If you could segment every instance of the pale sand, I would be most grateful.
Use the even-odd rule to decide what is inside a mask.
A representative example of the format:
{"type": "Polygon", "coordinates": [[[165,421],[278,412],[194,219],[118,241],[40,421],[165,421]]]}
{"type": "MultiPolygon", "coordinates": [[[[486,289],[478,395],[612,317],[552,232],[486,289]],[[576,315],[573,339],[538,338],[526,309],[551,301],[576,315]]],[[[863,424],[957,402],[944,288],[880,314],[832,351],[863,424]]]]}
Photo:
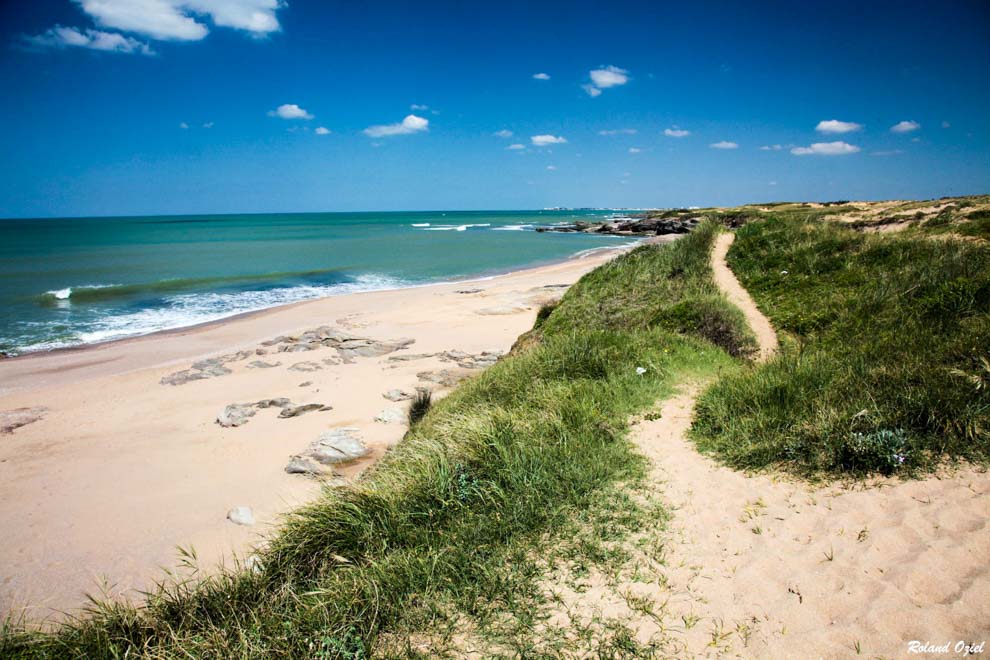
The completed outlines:
{"type": "Polygon", "coordinates": [[[738,281],[726,263],[726,256],[735,238],[735,233],[722,233],[717,236],[713,250],[711,262],[715,283],[730,302],[742,310],[747,322],[755,335],[759,346],[758,359],[762,361],[767,359],[777,351],[778,345],[776,334],[769,321],[759,310],[749,293],[738,281]]]}
{"type": "Polygon", "coordinates": [[[85,604],[84,592],[98,592],[101,577],[109,578],[111,596],[132,595],[162,575],[159,568],[178,566],[177,546],[193,547],[206,570],[248,552],[284,513],[318,495],[318,481],[283,471],[291,455],[303,452],[321,431],[336,426],[356,426],[373,453],[341,471],[351,479],[402,437],[406,426],[372,421],[381,410],[408,406],[383,399],[386,390],[423,385],[416,372],[458,366],[432,358],[390,363],[388,357],[456,349],[470,353],[509,349],[518,335],[531,328],[540,304],[561,295],[570,283],[617,253],[613,251],[489,279],[392,291],[355,294],[296,304],[207,326],[92,347],[0,362],[0,410],[47,407],[44,417],[0,437],[0,613],[23,612],[34,621],[85,604]],[[337,356],[331,347],[300,353],[277,353],[229,363],[232,374],[175,386],[159,384],[161,377],[189,367],[195,359],[257,348],[262,341],[315,328],[332,324],[354,334],[381,340],[415,338],[411,347],[383,357],[357,358],[353,364],[325,365],[321,360],[337,356]],[[278,409],[259,410],[244,427],[222,429],[214,420],[227,404],[249,402],[271,397],[288,397],[295,403],[325,403],[334,409],[278,420],[278,409]],[[258,523],[251,528],[226,521],[229,508],[251,506],[258,523]],[[314,360],[323,368],[307,374],[288,370],[290,364],[314,360]],[[247,368],[253,359],[282,364],[270,369],[247,368]]]}
{"type": "MultiPolygon", "coordinates": [[[[594,573],[577,592],[560,579],[548,587],[562,602],[549,623],[566,627],[612,620],[632,628],[639,643],[656,645],[661,654],[682,657],[733,656],[767,658],[909,657],[908,644],[912,640],[953,647],[959,640],[990,643],[990,477],[986,470],[968,467],[915,481],[878,479],[869,483],[818,487],[773,475],[748,475],[721,466],[699,453],[687,437],[696,397],[703,384],[693,384],[663,403],[658,419],[637,421],[631,438],[652,463],[651,479],[644,498],[662,502],[673,514],[666,531],[643,530],[623,546],[631,558],[618,574],[594,573]]],[[[723,262],[731,238],[720,237],[712,257],[718,283],[729,297],[743,308],[759,339],[761,360],[774,353],[777,343],[772,328],[723,262]]]]}

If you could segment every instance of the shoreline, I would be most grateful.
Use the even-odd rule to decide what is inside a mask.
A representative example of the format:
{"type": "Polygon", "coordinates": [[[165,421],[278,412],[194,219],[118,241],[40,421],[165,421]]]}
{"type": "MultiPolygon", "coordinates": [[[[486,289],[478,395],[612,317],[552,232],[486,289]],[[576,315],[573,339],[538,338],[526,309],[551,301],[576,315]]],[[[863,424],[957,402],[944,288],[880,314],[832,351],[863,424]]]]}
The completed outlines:
{"type": "Polygon", "coordinates": [[[384,395],[425,385],[441,397],[460,379],[477,373],[533,325],[539,306],[558,298],[584,274],[634,246],[618,248],[496,276],[383,291],[369,291],[296,302],[184,328],[0,361],[0,422],[15,411],[35,418],[5,434],[0,445],[0,528],[5,529],[5,543],[0,546],[0,613],[52,622],[86,604],[83,593],[101,593],[113,599],[129,599],[181,564],[176,547],[195,548],[200,569],[207,573],[237,557],[243,559],[292,510],[320,496],[323,480],[286,472],[289,462],[330,429],[353,428],[370,453],[357,460],[335,467],[340,479],[351,482],[405,435],[405,401],[393,401],[384,395]],[[371,348],[350,352],[330,343],[296,347],[302,338],[271,345],[278,336],[302,337],[320,327],[363,339],[357,343],[371,348]],[[252,406],[246,425],[224,429],[216,420],[231,404],[252,406]],[[295,406],[322,408],[287,418],[277,410],[254,408],[254,403],[282,397],[295,406]],[[251,507],[257,524],[243,527],[227,520],[227,512],[240,506],[251,507]],[[195,370],[200,363],[210,365],[209,378],[195,370]],[[176,374],[194,374],[187,381],[176,374]]]}
{"type": "MultiPolygon", "coordinates": [[[[50,355],[72,352],[78,353],[93,350],[110,345],[136,341],[153,337],[193,332],[230,322],[234,322],[279,310],[338,297],[411,290],[430,287],[489,281],[498,278],[520,274],[591,257],[598,254],[615,253],[620,254],[646,242],[642,239],[614,247],[602,246],[578,251],[564,258],[541,261],[506,270],[488,271],[457,278],[386,288],[326,295],[235,313],[215,319],[143,333],[112,338],[99,341],[25,351],[7,355],[0,360],[0,365],[50,355]]],[[[0,395],[5,391],[0,387],[0,395]]],[[[623,236],[615,238],[632,238],[623,236]]]]}

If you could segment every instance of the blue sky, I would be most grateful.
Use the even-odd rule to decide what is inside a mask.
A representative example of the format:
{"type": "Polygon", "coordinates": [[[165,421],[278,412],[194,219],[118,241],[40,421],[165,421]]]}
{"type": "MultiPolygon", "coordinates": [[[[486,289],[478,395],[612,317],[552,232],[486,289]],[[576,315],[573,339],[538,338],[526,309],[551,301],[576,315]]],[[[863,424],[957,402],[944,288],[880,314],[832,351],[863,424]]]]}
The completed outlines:
{"type": "Polygon", "coordinates": [[[990,6],[985,2],[567,2],[378,2],[243,0],[36,0],[0,3],[0,132],[0,217],[237,212],[542,208],[548,206],[682,206],[785,200],[918,198],[990,192],[990,6]]]}

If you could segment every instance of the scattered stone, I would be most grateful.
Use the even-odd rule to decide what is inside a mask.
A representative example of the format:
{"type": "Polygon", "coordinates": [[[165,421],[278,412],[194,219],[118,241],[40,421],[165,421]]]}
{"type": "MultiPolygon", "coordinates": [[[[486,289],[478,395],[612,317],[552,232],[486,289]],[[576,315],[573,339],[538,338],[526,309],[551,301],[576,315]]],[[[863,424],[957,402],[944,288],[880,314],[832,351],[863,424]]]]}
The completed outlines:
{"type": "Polygon", "coordinates": [[[470,354],[462,351],[454,350],[439,353],[439,360],[447,362],[451,361],[456,363],[461,367],[467,369],[476,369],[487,368],[496,362],[505,352],[499,351],[484,351],[479,354],[470,354]]]}
{"type": "Polygon", "coordinates": [[[250,507],[242,506],[237,506],[228,511],[227,515],[227,519],[234,524],[246,526],[251,526],[255,524],[255,520],[252,509],[250,507]]]}
{"type": "Polygon", "coordinates": [[[231,404],[226,406],[222,412],[217,417],[216,422],[223,427],[228,428],[241,426],[247,423],[250,417],[254,416],[257,412],[249,405],[235,404],[231,404]]]}
{"type": "Polygon", "coordinates": [[[418,354],[404,354],[395,356],[391,356],[386,360],[391,363],[417,360],[429,358],[436,356],[436,353],[422,353],[418,354]]]}
{"type": "Polygon", "coordinates": [[[276,345],[282,343],[293,341],[293,338],[286,336],[279,336],[275,338],[261,342],[261,345],[267,347],[276,345]]]}
{"type": "Polygon", "coordinates": [[[0,411],[0,434],[11,434],[16,429],[27,425],[42,419],[48,408],[41,406],[37,407],[25,407],[4,411],[0,411]]]}
{"type": "Polygon", "coordinates": [[[290,418],[299,416],[312,411],[328,411],[332,409],[332,406],[315,403],[310,404],[305,404],[294,406],[284,407],[280,413],[278,418],[290,418]]]}
{"type": "Polygon", "coordinates": [[[406,338],[397,340],[384,342],[368,339],[350,339],[342,342],[335,347],[339,355],[344,359],[358,357],[376,357],[400,350],[414,343],[414,339],[406,338]]]}
{"type": "Polygon", "coordinates": [[[245,360],[251,356],[254,352],[247,350],[225,355],[216,358],[211,358],[198,361],[192,364],[190,369],[181,371],[162,377],[160,383],[164,385],[182,385],[192,381],[200,380],[227,375],[233,372],[224,364],[232,362],[245,360]]]}
{"type": "Polygon", "coordinates": [[[455,291],[456,293],[461,294],[476,294],[484,290],[480,288],[472,288],[470,289],[464,289],[455,291]]]}
{"type": "Polygon", "coordinates": [[[299,387],[307,387],[312,385],[312,381],[306,381],[304,382],[299,384],[299,387]]]}
{"type": "Polygon", "coordinates": [[[292,456],[284,471],[290,474],[297,474],[318,475],[322,474],[321,468],[311,460],[305,457],[299,456],[292,456]]]}
{"type": "Polygon", "coordinates": [[[385,399],[395,402],[413,399],[414,394],[406,390],[398,389],[392,389],[382,395],[385,399]]]}
{"type": "Polygon", "coordinates": [[[339,427],[323,433],[310,445],[309,454],[322,464],[334,464],[352,461],[367,455],[369,451],[359,437],[357,428],[351,427],[339,427]]]}
{"type": "Polygon", "coordinates": [[[405,413],[399,409],[392,408],[383,410],[375,416],[374,421],[386,424],[398,424],[407,422],[405,413]]]}
{"type": "Polygon", "coordinates": [[[291,371],[302,372],[313,372],[323,369],[319,363],[312,361],[304,361],[295,363],[287,368],[291,371]]]}
{"type": "Polygon", "coordinates": [[[321,361],[328,366],[333,366],[338,365],[342,363],[341,359],[334,357],[329,357],[331,358],[326,358],[321,361]]]}
{"type": "Polygon", "coordinates": [[[322,344],[318,343],[295,343],[291,344],[279,345],[279,352],[287,352],[291,353],[304,352],[318,349],[322,347],[322,344]]]}
{"type": "Polygon", "coordinates": [[[422,381],[435,383],[445,387],[451,387],[455,385],[466,378],[468,374],[462,373],[458,373],[445,369],[435,370],[425,371],[417,373],[417,378],[422,381]]]}
{"type": "Polygon", "coordinates": [[[285,408],[291,405],[291,402],[288,398],[280,397],[278,398],[274,398],[261,400],[252,405],[258,408],[263,409],[272,407],[285,408]]]}
{"type": "Polygon", "coordinates": [[[270,363],[259,360],[251,362],[246,366],[249,368],[259,368],[264,369],[277,367],[281,365],[281,362],[270,363]]]}

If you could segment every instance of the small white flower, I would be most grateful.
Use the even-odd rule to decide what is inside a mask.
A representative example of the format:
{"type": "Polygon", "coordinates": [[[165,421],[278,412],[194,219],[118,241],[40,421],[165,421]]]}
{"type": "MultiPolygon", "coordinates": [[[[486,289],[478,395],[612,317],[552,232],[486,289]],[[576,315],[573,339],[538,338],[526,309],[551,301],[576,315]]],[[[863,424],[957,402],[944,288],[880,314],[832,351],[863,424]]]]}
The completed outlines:
{"type": "Polygon", "coordinates": [[[636,374],[638,375],[642,375],[646,373],[647,369],[642,367],[637,367],[636,370],[636,374]]]}
{"type": "Polygon", "coordinates": [[[783,270],[779,272],[781,273],[779,274],[783,275],[787,275],[788,273],[788,271],[787,270],[783,270]]]}

